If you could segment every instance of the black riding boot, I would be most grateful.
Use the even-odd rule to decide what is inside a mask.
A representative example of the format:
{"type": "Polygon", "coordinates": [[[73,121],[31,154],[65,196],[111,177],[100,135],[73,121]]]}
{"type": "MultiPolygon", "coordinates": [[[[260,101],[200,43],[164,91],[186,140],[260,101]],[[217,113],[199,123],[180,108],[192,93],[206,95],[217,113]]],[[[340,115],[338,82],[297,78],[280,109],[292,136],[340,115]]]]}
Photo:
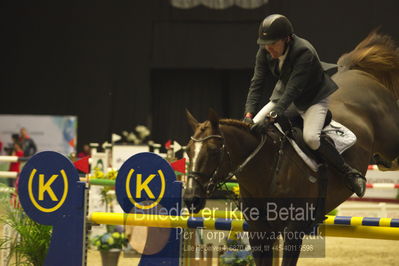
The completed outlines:
{"type": "Polygon", "coordinates": [[[324,161],[335,168],[344,175],[348,179],[351,186],[353,192],[355,192],[358,197],[363,197],[366,189],[366,180],[359,171],[353,168],[346,163],[343,158],[336,149],[332,141],[325,137],[321,137],[319,150],[316,150],[317,154],[319,154],[324,161]]]}

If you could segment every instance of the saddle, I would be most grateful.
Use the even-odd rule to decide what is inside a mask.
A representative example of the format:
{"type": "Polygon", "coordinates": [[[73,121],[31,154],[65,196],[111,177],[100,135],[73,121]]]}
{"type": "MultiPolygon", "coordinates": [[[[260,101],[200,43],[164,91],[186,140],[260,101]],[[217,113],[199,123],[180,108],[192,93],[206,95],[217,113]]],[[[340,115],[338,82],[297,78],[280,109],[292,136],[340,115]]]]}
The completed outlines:
{"type": "MultiPolygon", "coordinates": [[[[318,171],[321,164],[320,160],[313,150],[308,147],[303,138],[303,118],[298,114],[293,116],[289,116],[283,115],[279,117],[275,124],[279,131],[288,137],[290,143],[294,149],[303,160],[314,172],[318,171]]],[[[346,150],[356,143],[356,135],[346,127],[332,119],[332,114],[330,110],[328,110],[323,129],[321,133],[322,137],[333,143],[337,150],[341,154],[346,150]]]]}

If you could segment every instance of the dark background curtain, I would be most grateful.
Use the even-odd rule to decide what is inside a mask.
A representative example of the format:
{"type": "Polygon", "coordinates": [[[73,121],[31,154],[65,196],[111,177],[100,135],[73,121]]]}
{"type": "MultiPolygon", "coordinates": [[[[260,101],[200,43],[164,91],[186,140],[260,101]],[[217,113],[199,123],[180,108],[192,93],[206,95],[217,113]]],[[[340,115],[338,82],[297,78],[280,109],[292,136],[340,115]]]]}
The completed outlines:
{"type": "Polygon", "coordinates": [[[325,61],[336,62],[340,55],[350,50],[374,28],[381,26],[381,31],[390,34],[395,40],[399,40],[399,0],[342,0],[330,1],[308,0],[270,0],[267,4],[255,9],[243,9],[236,6],[221,10],[215,10],[200,6],[190,9],[173,8],[167,0],[130,1],[126,2],[101,0],[94,2],[79,2],[76,6],[30,2],[26,5],[13,1],[3,2],[0,7],[1,38],[0,83],[1,97],[0,114],[49,114],[78,116],[78,147],[89,142],[102,142],[110,139],[111,133],[119,133],[123,130],[131,131],[138,123],[150,127],[153,139],[157,142],[173,139],[185,144],[191,132],[185,121],[184,108],[188,109],[200,120],[206,119],[207,109],[212,106],[222,117],[241,118],[254,62],[258,24],[269,13],[282,13],[289,17],[295,28],[295,33],[309,40],[317,49],[320,57],[325,61]]]}
{"type": "Polygon", "coordinates": [[[235,70],[183,69],[157,69],[152,71],[151,79],[152,95],[152,103],[151,103],[153,123],[153,137],[163,143],[173,136],[173,139],[183,144],[192,133],[190,128],[185,125],[185,109],[189,110],[200,121],[206,120],[209,108],[213,109],[219,114],[221,118],[232,118],[241,119],[244,111],[244,107],[246,96],[246,91],[241,88],[248,86],[249,80],[251,75],[250,70],[235,70]]]}

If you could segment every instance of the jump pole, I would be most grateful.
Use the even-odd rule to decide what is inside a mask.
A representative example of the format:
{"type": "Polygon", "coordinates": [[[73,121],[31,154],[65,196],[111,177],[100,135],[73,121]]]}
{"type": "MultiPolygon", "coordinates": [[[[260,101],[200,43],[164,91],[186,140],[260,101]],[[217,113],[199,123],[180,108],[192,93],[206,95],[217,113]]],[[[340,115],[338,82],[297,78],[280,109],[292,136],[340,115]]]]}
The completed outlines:
{"type": "MultiPolygon", "coordinates": [[[[218,230],[237,231],[239,232],[248,231],[248,223],[244,220],[238,220],[218,218],[206,218],[183,216],[151,215],[145,214],[107,213],[96,212],[90,214],[88,217],[88,221],[92,223],[116,225],[129,225],[168,228],[177,228],[175,227],[186,229],[190,228],[197,229],[218,230]]],[[[399,240],[399,227],[388,227],[353,225],[341,225],[328,222],[329,223],[320,226],[320,232],[322,236],[344,237],[355,238],[385,239],[388,240],[399,240]]],[[[362,217],[354,217],[358,219],[362,217]]]]}
{"type": "MultiPolygon", "coordinates": [[[[366,186],[367,189],[399,189],[399,184],[393,183],[367,183],[366,186]]],[[[238,183],[230,182],[227,183],[221,187],[224,188],[227,190],[235,190],[233,189],[239,190],[239,188],[238,183]]]]}
{"type": "MultiPolygon", "coordinates": [[[[368,226],[388,227],[399,228],[399,218],[390,218],[368,217],[363,217],[341,216],[334,216],[326,215],[327,219],[323,221],[323,224],[328,225],[368,226]]],[[[241,211],[233,211],[211,210],[202,210],[196,214],[188,214],[183,211],[182,214],[184,216],[196,217],[209,218],[217,218],[239,220],[245,219],[241,211]]]]}
{"type": "Polygon", "coordinates": [[[80,180],[80,181],[88,183],[91,185],[106,186],[111,186],[111,187],[115,186],[115,180],[108,179],[104,179],[90,178],[81,177],[80,180]]]}
{"type": "Polygon", "coordinates": [[[97,212],[89,214],[87,221],[98,224],[121,225],[127,225],[142,226],[166,228],[180,228],[184,229],[193,228],[195,229],[200,228],[211,230],[245,231],[248,231],[248,223],[244,220],[237,220],[217,218],[206,218],[183,216],[156,215],[146,214],[137,214],[115,213],[108,213],[97,212]]]}
{"type": "Polygon", "coordinates": [[[24,162],[29,160],[30,158],[31,157],[26,157],[10,156],[0,156],[0,162],[24,162]]]}
{"type": "Polygon", "coordinates": [[[387,227],[362,226],[334,225],[325,225],[320,227],[320,234],[323,236],[337,237],[356,238],[376,239],[387,240],[399,240],[399,228],[387,227]]]}
{"type": "Polygon", "coordinates": [[[18,176],[18,172],[14,171],[0,171],[0,178],[16,178],[18,176]]]}

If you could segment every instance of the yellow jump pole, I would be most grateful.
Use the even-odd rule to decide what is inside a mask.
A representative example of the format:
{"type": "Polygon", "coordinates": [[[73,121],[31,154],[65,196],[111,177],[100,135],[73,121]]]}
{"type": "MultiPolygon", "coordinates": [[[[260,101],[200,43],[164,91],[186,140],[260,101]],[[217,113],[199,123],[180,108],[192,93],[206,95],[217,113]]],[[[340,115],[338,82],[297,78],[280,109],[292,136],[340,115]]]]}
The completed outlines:
{"type": "MultiPolygon", "coordinates": [[[[167,228],[205,228],[211,230],[221,230],[248,231],[248,224],[243,220],[233,220],[217,218],[206,218],[183,216],[151,215],[147,214],[104,213],[96,212],[90,214],[88,218],[89,222],[100,224],[121,225],[130,225],[167,228]]],[[[383,239],[392,240],[399,240],[399,228],[364,226],[338,225],[320,225],[320,231],[322,236],[346,237],[355,238],[383,239]]]]}
{"type": "Polygon", "coordinates": [[[390,218],[368,217],[359,217],[353,216],[355,217],[347,216],[326,216],[328,217],[323,223],[327,225],[348,225],[355,226],[378,227],[388,227],[399,228],[399,219],[395,218],[390,218]]]}
{"type": "Polygon", "coordinates": [[[399,228],[385,227],[363,226],[334,225],[324,225],[319,227],[320,229],[320,233],[322,236],[335,237],[360,238],[376,239],[393,240],[399,240],[399,228]]]}
{"type": "Polygon", "coordinates": [[[217,218],[206,218],[183,216],[152,215],[146,214],[140,214],[110,213],[95,212],[88,215],[88,221],[90,222],[99,224],[120,225],[125,225],[146,226],[150,227],[173,228],[179,227],[180,228],[204,228],[212,230],[223,230],[244,231],[248,230],[248,224],[243,220],[233,220],[217,218]]]}
{"type": "MultiPolygon", "coordinates": [[[[375,227],[390,227],[399,228],[399,218],[390,218],[368,217],[362,217],[338,216],[331,216],[327,215],[327,219],[322,224],[329,225],[343,225],[375,227]]],[[[191,214],[184,212],[181,214],[184,216],[196,217],[209,218],[237,219],[238,220],[244,219],[243,214],[239,211],[227,211],[217,210],[205,209],[195,214],[191,214]]]]}

